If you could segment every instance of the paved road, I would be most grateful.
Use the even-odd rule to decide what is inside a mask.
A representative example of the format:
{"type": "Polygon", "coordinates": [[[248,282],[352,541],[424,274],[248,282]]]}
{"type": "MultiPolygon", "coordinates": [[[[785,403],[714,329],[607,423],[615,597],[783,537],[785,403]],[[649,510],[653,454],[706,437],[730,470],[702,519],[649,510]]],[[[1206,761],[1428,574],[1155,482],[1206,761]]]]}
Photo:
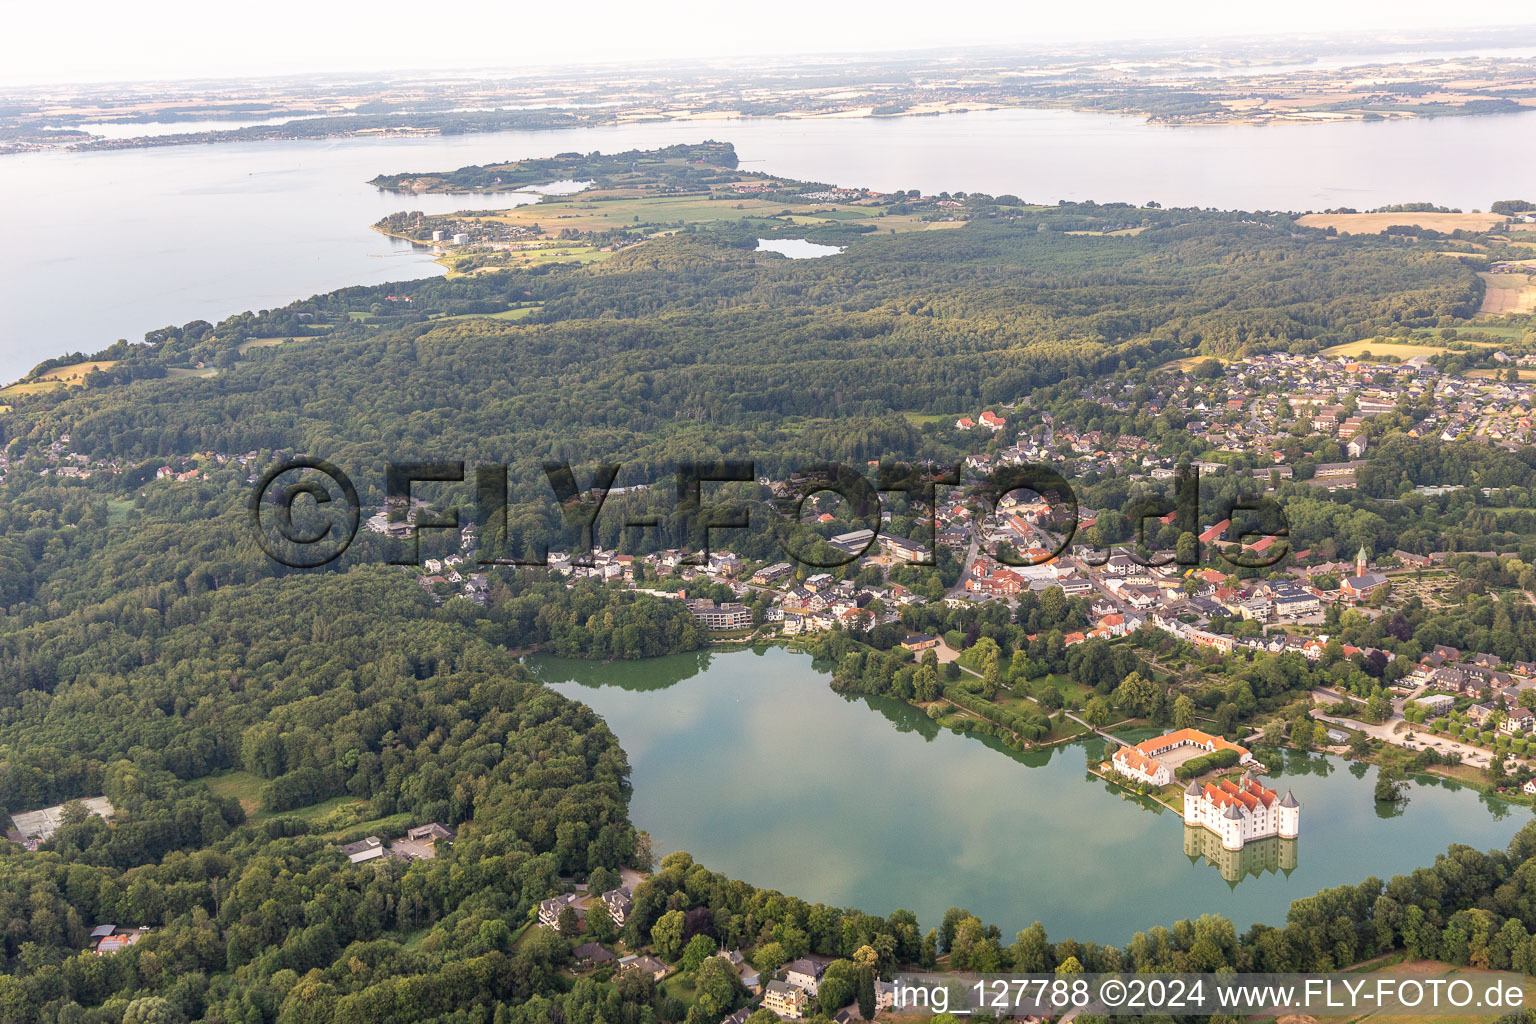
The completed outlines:
{"type": "MultiPolygon", "coordinates": [[[[1492,753],[1486,749],[1433,733],[1406,722],[1401,713],[1401,709],[1407,698],[1398,698],[1393,701],[1395,712],[1388,720],[1379,725],[1333,716],[1316,709],[1311,712],[1313,718],[1331,725],[1362,732],[1375,739],[1401,746],[1411,742],[1418,749],[1430,749],[1440,753],[1458,752],[1463,763],[1476,767],[1487,767],[1492,753]]],[[[1326,690],[1313,690],[1314,700],[1337,703],[1341,695],[1326,690]]],[[[1358,703],[1358,698],[1349,697],[1358,703]]]]}
{"type": "Polygon", "coordinates": [[[973,523],[971,530],[971,538],[960,576],[955,586],[946,591],[946,598],[951,597],[964,596],[966,593],[964,585],[966,580],[970,578],[972,567],[978,555],[980,547],[979,531],[973,523]]]}

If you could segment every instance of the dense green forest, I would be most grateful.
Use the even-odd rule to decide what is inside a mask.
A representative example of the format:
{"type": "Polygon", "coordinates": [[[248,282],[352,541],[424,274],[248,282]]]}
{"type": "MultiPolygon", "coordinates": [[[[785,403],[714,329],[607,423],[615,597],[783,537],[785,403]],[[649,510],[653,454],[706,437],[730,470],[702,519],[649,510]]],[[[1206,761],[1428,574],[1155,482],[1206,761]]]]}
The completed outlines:
{"type": "MultiPolygon", "coordinates": [[[[849,250],[833,260],[791,261],[757,255],[739,229],[687,231],[626,250],[589,267],[551,267],[338,291],[273,310],[168,328],[101,354],[117,362],[73,390],[18,396],[1,422],[9,460],[0,515],[0,810],[13,812],[104,793],[118,811],[114,825],[76,816],[38,853],[0,845],[0,1024],[251,1024],[325,1022],[712,1024],[740,993],[688,1007],[639,978],[571,980],[568,939],[528,925],[530,909],[574,878],[611,881],[620,866],[650,867],[647,841],[628,820],[628,767],[613,734],[589,710],[538,685],[513,653],[530,646],[602,659],[698,649],[706,638],[680,602],[498,569],[483,608],[459,599],[437,604],[366,535],[343,560],[309,573],[279,567],[252,540],[244,511],[251,480],[281,453],[307,452],[343,466],[376,507],[390,460],[461,460],[509,465],[509,535],[520,546],[563,538],[542,463],[624,463],[620,483],[667,481],[678,461],[753,458],[761,473],[886,457],[954,461],[959,449],[923,418],[990,401],[1068,401],[1069,382],[1147,370],[1177,357],[1329,344],[1469,314],[1482,284],[1456,261],[1376,238],[1327,239],[1274,215],[1073,206],[1023,213],[982,199],[965,227],[898,234],[848,232],[849,250]],[[452,850],[438,860],[350,866],[338,844],[431,820],[459,830],[452,850]],[[80,953],[91,927],[105,921],[155,927],[141,943],[109,958],[80,953]],[[1066,231],[1154,215],[1137,235],[1073,235],[1066,231]],[[60,449],[88,461],[89,478],[53,473],[60,449]],[[165,465],[198,466],[195,478],[157,480],[165,465]],[[487,316],[531,303],[537,310],[515,322],[487,316]]],[[[649,946],[704,934],[774,965],[806,951],[847,958],[869,945],[885,970],[901,962],[1036,970],[1075,957],[1086,967],[1323,969],[1396,947],[1455,961],[1525,969],[1534,963],[1536,836],[1525,830],[1505,853],[1460,849],[1410,877],[1323,893],[1294,905],[1289,925],[1237,934],[1213,917],[1129,936],[1123,950],[1057,941],[1032,928],[1012,941],[958,910],[928,934],[904,911],[884,919],[754,889],[674,855],[638,890],[628,938],[649,946]]],[[[1008,622],[939,610],[913,613],[908,626],[986,637],[1021,661],[1107,687],[1140,665],[1132,653],[1063,652],[1059,633],[1084,624],[1084,604],[1046,595],[1008,622]]],[[[666,486],[613,503],[596,539],[633,550],[680,541],[666,486]],[[624,530],[622,513],[654,513],[659,527],[624,530]]],[[[893,637],[825,651],[844,690],[930,685],[918,666],[883,661],[893,637]]],[[[1382,521],[1334,522],[1352,512],[1319,499],[1292,529],[1349,543],[1361,529],[1412,541],[1434,510],[1405,504],[1382,521]]],[[[1491,649],[1536,658],[1536,618],[1494,603],[1469,613],[1491,649]]],[[[1382,494],[1430,460],[1466,467],[1475,456],[1452,449],[1383,446],[1382,494]]],[[[1409,614],[1400,641],[1426,643],[1459,626],[1409,614]]],[[[1476,471],[1518,473],[1524,459],[1490,454],[1476,471]]],[[[1349,624],[1365,640],[1401,628],[1381,623],[1349,624]]]]}
{"type": "Polygon", "coordinates": [[[738,162],[733,145],[711,141],[699,144],[681,144],[654,150],[632,150],[613,154],[591,153],[565,153],[542,159],[526,159],[499,164],[467,166],[449,173],[432,172],[379,175],[369,183],[383,189],[401,191],[413,189],[458,192],[481,191],[508,191],[521,186],[546,185],[555,181],[592,181],[603,185],[622,184],[633,179],[657,180],[680,187],[697,187],[721,180],[721,169],[736,169],[738,162]]]}

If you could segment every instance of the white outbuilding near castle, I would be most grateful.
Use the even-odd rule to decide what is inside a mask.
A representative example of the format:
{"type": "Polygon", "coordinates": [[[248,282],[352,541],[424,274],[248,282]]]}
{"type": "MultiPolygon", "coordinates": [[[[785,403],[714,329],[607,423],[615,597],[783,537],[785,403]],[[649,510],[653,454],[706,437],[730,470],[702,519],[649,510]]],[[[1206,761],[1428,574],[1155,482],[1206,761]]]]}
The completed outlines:
{"type": "Polygon", "coordinates": [[[1222,750],[1230,750],[1237,753],[1240,765],[1252,761],[1251,753],[1245,748],[1224,739],[1192,728],[1184,728],[1140,743],[1133,747],[1122,747],[1113,754],[1112,764],[1119,773],[1129,778],[1156,786],[1166,785],[1173,781],[1173,769],[1189,758],[1222,750]]]}

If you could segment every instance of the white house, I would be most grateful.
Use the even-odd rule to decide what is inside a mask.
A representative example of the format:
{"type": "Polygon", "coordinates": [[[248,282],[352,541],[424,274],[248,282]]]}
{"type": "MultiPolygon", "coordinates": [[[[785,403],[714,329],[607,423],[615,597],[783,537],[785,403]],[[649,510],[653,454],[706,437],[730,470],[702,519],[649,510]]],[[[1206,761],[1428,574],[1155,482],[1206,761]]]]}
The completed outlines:
{"type": "Polygon", "coordinates": [[[1146,756],[1134,747],[1124,746],[1116,751],[1112,759],[1113,766],[1120,774],[1139,782],[1159,787],[1170,784],[1173,778],[1171,771],[1167,766],[1154,758],[1146,756]]]}
{"type": "Polygon", "coordinates": [[[820,979],[825,972],[825,964],[802,957],[786,965],[785,970],[785,979],[790,985],[800,988],[813,997],[818,995],[820,979]]]}

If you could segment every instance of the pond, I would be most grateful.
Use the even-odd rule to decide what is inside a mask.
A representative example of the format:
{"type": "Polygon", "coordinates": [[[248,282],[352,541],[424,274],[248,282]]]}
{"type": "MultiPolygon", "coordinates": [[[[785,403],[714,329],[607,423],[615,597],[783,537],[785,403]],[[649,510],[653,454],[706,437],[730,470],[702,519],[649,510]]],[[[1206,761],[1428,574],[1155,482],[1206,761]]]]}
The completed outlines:
{"type": "Polygon", "coordinates": [[[843,247],[816,243],[803,239],[758,239],[757,251],[777,253],[791,259],[812,259],[839,254],[843,251],[843,247]]]}
{"type": "Polygon", "coordinates": [[[1273,840],[1230,854],[1162,806],[1138,799],[1085,771],[1102,752],[1101,741],[1082,741],[1040,753],[1016,754],[996,744],[941,729],[915,708],[891,699],[837,695],[808,655],[770,648],[606,664],[535,657],[529,663],[551,687],[594,708],[610,725],[627,753],[633,772],[632,820],[652,835],[659,854],[682,848],[713,870],[810,900],[882,914],[905,907],[934,927],[949,906],[964,906],[1011,935],[1039,918],[1054,937],[1124,944],[1136,931],[1209,912],[1229,916],[1240,932],[1256,921],[1281,925],[1291,901],[1326,887],[1396,874],[1429,864],[1454,840],[1483,850],[1505,846],[1530,812],[1437,779],[1413,783],[1405,806],[1376,805],[1373,796],[1375,768],[1326,756],[1291,755],[1267,784],[1293,790],[1302,807],[1301,837],[1294,844],[1273,840]]]}

